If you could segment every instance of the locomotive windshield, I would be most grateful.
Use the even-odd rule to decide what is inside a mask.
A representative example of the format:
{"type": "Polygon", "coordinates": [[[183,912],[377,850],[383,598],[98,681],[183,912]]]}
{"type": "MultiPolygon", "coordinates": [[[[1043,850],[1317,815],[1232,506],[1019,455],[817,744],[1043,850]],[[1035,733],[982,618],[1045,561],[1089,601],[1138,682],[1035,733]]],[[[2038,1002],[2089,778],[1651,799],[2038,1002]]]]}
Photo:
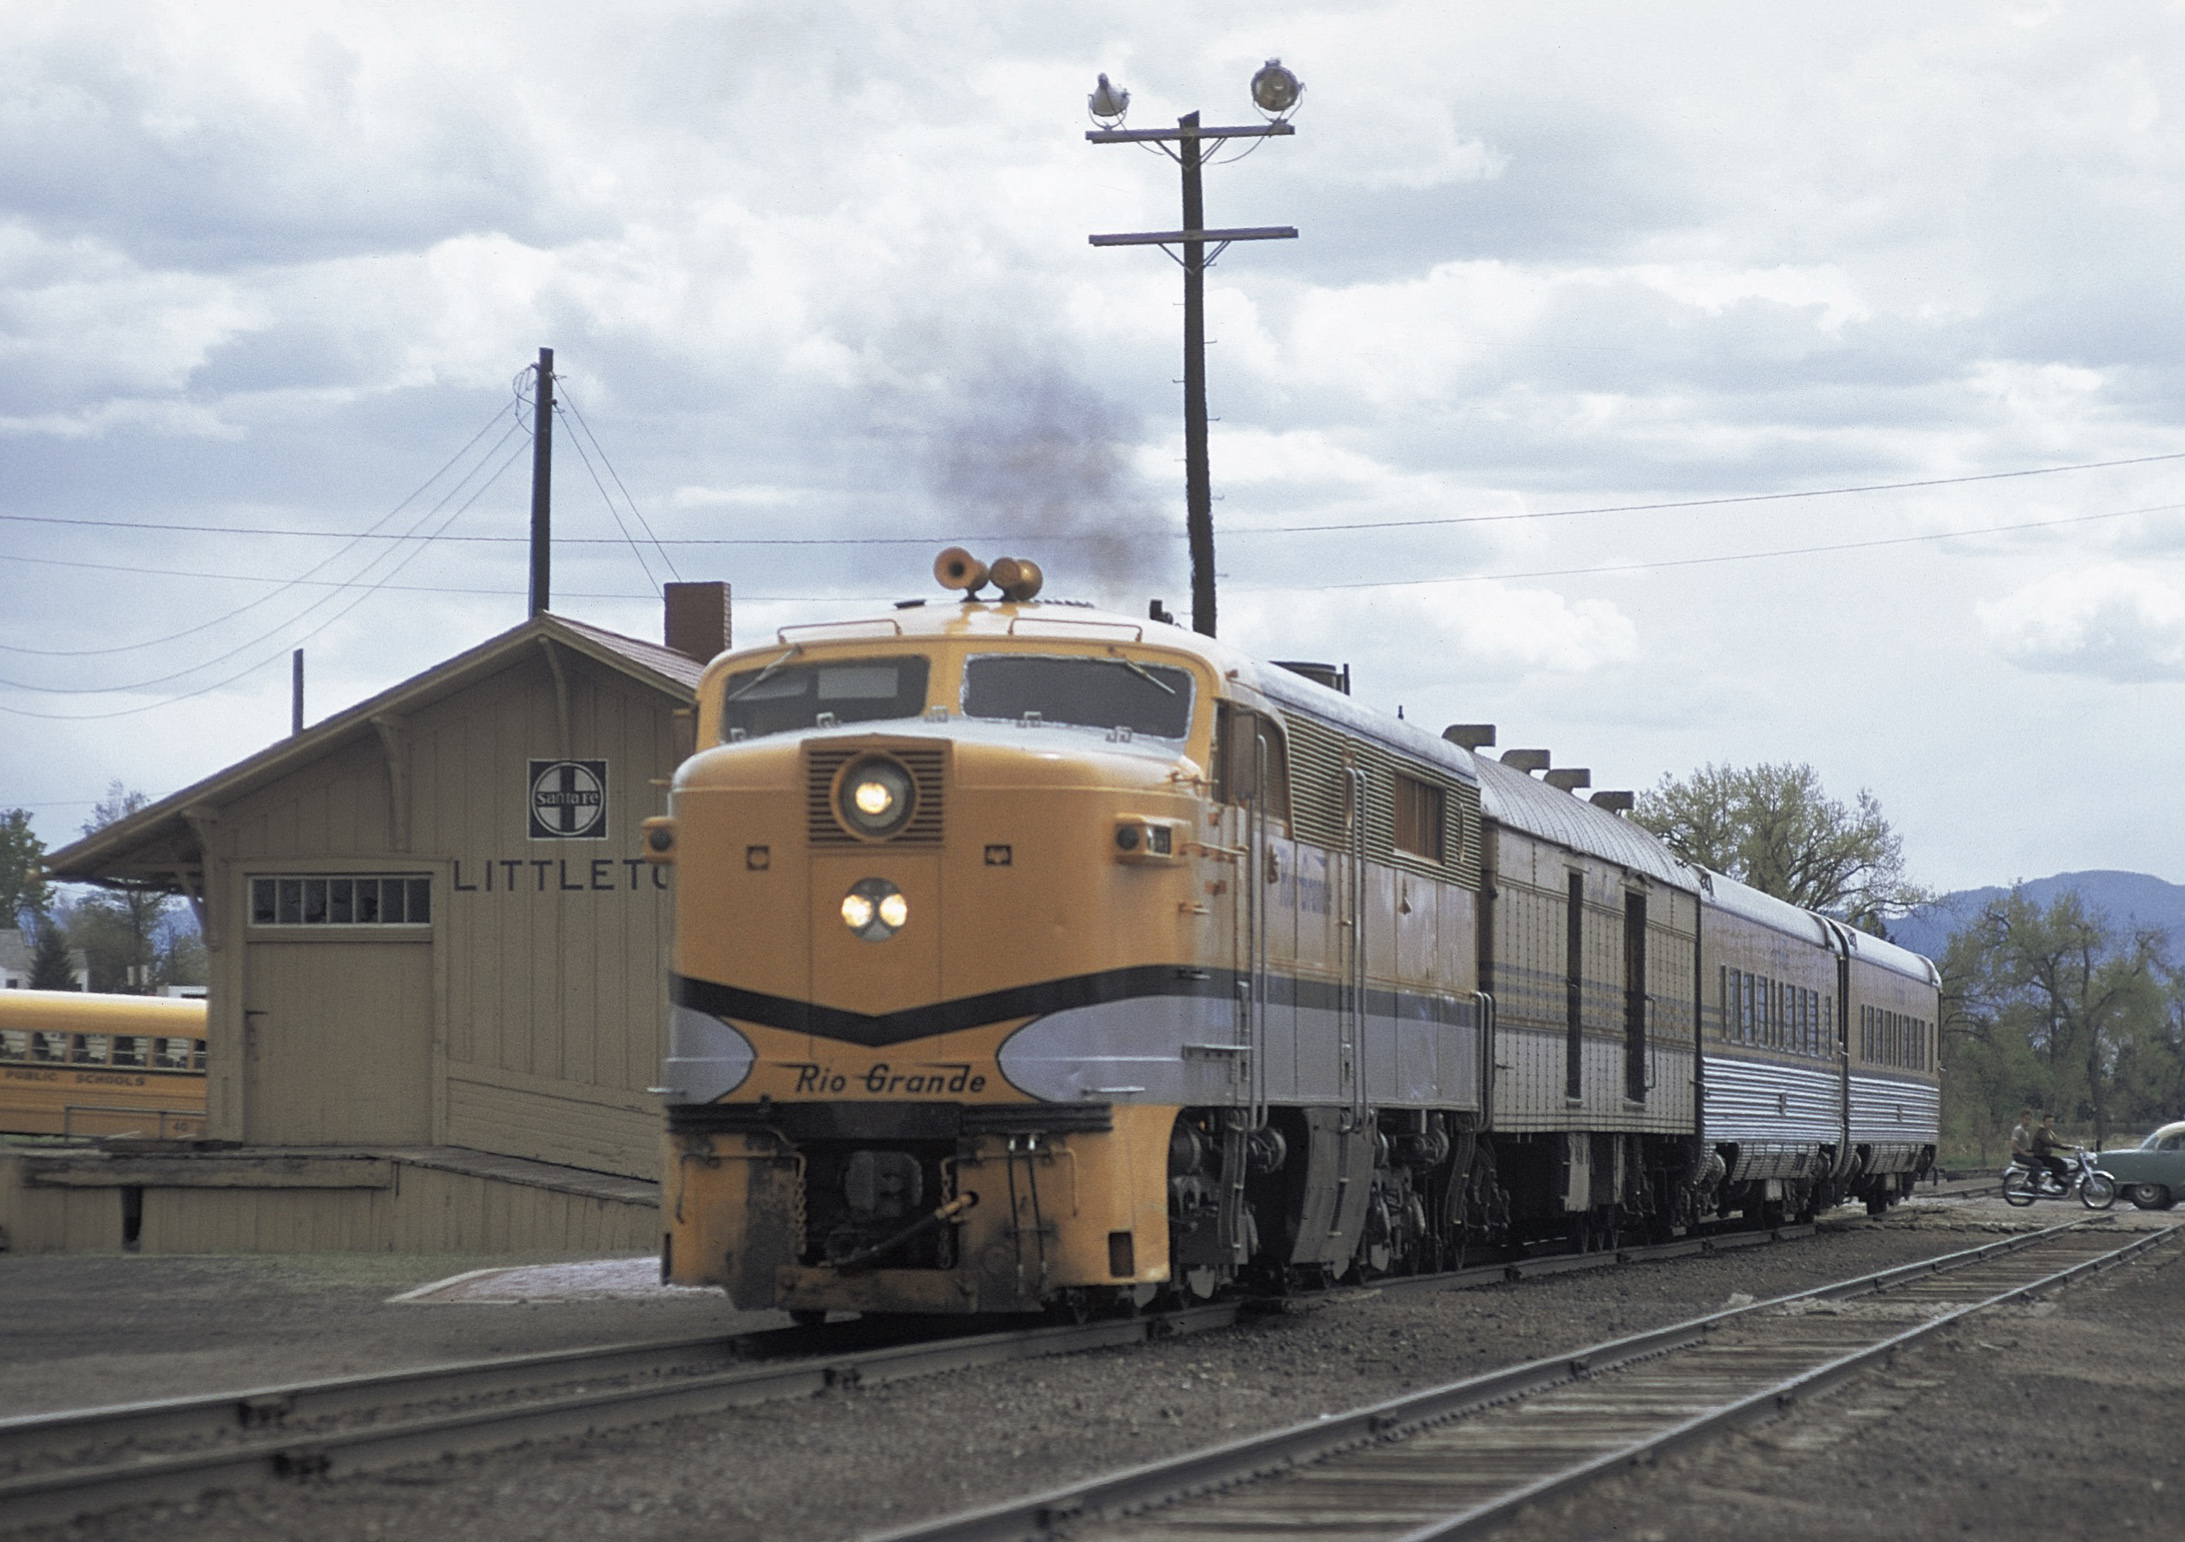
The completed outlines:
{"type": "Polygon", "coordinates": [[[1188,734],[1192,708],[1192,678],[1188,670],[1116,657],[1007,655],[974,657],[967,662],[963,687],[963,712],[967,717],[1035,721],[1101,729],[1128,729],[1132,734],[1179,740],[1188,734]]]}
{"type": "Polygon", "coordinates": [[[841,724],[919,717],[925,709],[930,661],[919,655],[795,664],[776,664],[728,675],[723,692],[722,739],[728,741],[841,724]]]}

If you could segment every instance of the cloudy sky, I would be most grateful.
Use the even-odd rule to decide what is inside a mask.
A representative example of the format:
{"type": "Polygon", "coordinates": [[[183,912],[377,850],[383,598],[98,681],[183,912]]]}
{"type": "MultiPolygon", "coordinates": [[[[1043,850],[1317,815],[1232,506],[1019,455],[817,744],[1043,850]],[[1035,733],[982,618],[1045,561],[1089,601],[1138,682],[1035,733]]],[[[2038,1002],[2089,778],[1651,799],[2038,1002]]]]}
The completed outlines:
{"type": "Polygon", "coordinates": [[[1431,724],[1480,720],[1623,788],[1712,761],[1811,760],[1840,797],[1870,786],[1902,830],[1915,878],[1946,888],[2104,866],[2185,878],[2176,766],[2184,750],[2185,436],[2185,19],[2176,5],[1101,5],[919,4],[94,4],[0,10],[0,806],[31,805],[50,845],[68,839],[111,779],[163,796],[287,731],[289,649],[305,646],[316,719],[522,619],[528,459],[517,377],[550,344],[575,411],[558,440],[556,608],[652,637],[664,577],[731,580],[740,638],[930,590],[930,555],[947,539],[1038,558],[1057,594],[1184,609],[1177,271],[1157,250],[1091,250],[1087,233],[1174,226],[1176,174],[1153,152],[1085,144],[1084,96],[1101,69],[1134,93],[1131,123],[1252,121],[1245,82],[1275,54],[1308,82],[1297,134],[1208,174],[1210,223],[1298,225],[1301,240],[1233,248],[1209,279],[1210,373],[1224,634],[1265,655],[1350,661],[1362,698],[1431,724]]]}

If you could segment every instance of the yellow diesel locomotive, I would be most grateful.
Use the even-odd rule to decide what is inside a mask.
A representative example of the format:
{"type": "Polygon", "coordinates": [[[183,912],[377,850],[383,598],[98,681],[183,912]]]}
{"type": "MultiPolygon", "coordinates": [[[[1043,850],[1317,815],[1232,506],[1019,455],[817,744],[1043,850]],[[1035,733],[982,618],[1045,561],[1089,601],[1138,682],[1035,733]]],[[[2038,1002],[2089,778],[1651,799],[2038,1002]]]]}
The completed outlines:
{"type": "Polygon", "coordinates": [[[1801,1133],[1722,1146],[1704,1132],[1702,1066],[1747,1053],[1736,1040],[1700,1048],[1703,1003],[1702,879],[1614,814],[1357,703],[1324,666],[1266,664],[1173,625],[1038,599],[1037,567],[950,551],[935,566],[961,603],[908,602],[873,620],[784,628],[770,644],[715,659],[699,687],[697,744],[644,837],[648,858],[678,868],[664,1160],[664,1279],[723,1288],[743,1308],[929,1313],[1091,1311],[1243,1285],[1284,1291],[1344,1276],[1448,1267],[1469,1247],[1554,1234],[1598,1243],[1630,1229],[1666,1234],[1732,1208],[1811,1207],[1874,1180],[1836,1139],[1801,1133]],[[1498,1028],[1492,989],[1511,995],[1514,1014],[1498,1028]]]}

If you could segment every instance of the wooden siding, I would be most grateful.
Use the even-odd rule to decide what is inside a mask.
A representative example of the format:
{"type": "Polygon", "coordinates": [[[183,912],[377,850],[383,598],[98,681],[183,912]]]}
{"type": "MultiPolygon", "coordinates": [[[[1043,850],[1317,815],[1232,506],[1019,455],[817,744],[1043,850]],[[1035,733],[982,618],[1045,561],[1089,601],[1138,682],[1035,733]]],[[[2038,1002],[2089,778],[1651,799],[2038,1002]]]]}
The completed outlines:
{"type": "MultiPolygon", "coordinates": [[[[450,860],[450,886],[438,922],[448,960],[446,1061],[602,1089],[607,1107],[656,1083],[664,1050],[669,895],[653,879],[664,870],[634,864],[640,821],[664,808],[664,795],[650,783],[672,771],[671,703],[659,694],[565,653],[561,664],[569,683],[570,734],[564,751],[552,677],[543,658],[514,666],[496,679],[422,714],[412,723],[413,844],[450,860]],[[565,755],[610,762],[608,836],[602,841],[533,842],[527,838],[526,761],[565,755]],[[462,861],[464,889],[453,888],[456,861],[462,861]],[[489,891],[483,863],[498,862],[489,891]]],[[[617,1155],[613,1171],[652,1172],[656,1126],[617,1155]]]]}
{"type": "Polygon", "coordinates": [[[659,1143],[661,1122],[657,1099],[645,1093],[610,1103],[599,1088],[519,1076],[505,1071],[453,1064],[447,1076],[448,1143],[600,1171],[626,1170],[630,1151],[643,1150],[651,1158],[659,1143]]]}
{"type": "Polygon", "coordinates": [[[657,1170],[658,1106],[647,1097],[664,1053],[669,902],[664,871],[635,862],[639,824],[665,806],[658,780],[673,770],[673,697],[557,646],[567,708],[543,647],[510,658],[506,667],[384,725],[378,737],[340,745],[316,762],[212,812],[208,882],[214,983],[208,1071],[208,1129],[222,1138],[449,1142],[600,1171],[649,1177],[657,1170]],[[253,874],[368,871],[430,873],[434,897],[421,1021],[414,1006],[420,981],[403,971],[403,1011],[366,1022],[345,1014],[340,1031],[360,1037],[349,1068],[379,1082],[358,1105],[414,1111],[418,1057],[427,1065],[425,1127],[396,1112],[391,1127],[309,1137],[290,1131],[280,1110],[308,1105],[321,1065],[278,1055],[251,1058],[244,1010],[267,981],[260,946],[285,948],[290,992],[353,990],[359,971],[356,934],[249,928],[248,879],[253,874]],[[603,840],[531,841],[528,826],[528,761],[564,758],[609,762],[607,834],[603,840]]]}

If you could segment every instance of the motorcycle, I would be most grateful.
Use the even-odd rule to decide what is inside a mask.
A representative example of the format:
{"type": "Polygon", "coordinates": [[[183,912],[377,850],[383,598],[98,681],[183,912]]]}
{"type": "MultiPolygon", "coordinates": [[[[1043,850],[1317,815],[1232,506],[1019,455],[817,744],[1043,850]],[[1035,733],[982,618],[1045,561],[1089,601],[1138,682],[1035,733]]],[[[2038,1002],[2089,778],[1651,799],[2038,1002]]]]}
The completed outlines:
{"type": "Polygon", "coordinates": [[[2083,1147],[2074,1147],[2073,1168],[2069,1183],[2060,1183],[2047,1166],[2014,1155],[2002,1175],[2002,1191],[2004,1200],[2013,1206],[2026,1207],[2043,1198],[2068,1198],[2075,1194],[2087,1209],[2106,1210],[2115,1203],[2118,1191],[2114,1177],[2094,1166],[2091,1158],[2083,1147]]]}

